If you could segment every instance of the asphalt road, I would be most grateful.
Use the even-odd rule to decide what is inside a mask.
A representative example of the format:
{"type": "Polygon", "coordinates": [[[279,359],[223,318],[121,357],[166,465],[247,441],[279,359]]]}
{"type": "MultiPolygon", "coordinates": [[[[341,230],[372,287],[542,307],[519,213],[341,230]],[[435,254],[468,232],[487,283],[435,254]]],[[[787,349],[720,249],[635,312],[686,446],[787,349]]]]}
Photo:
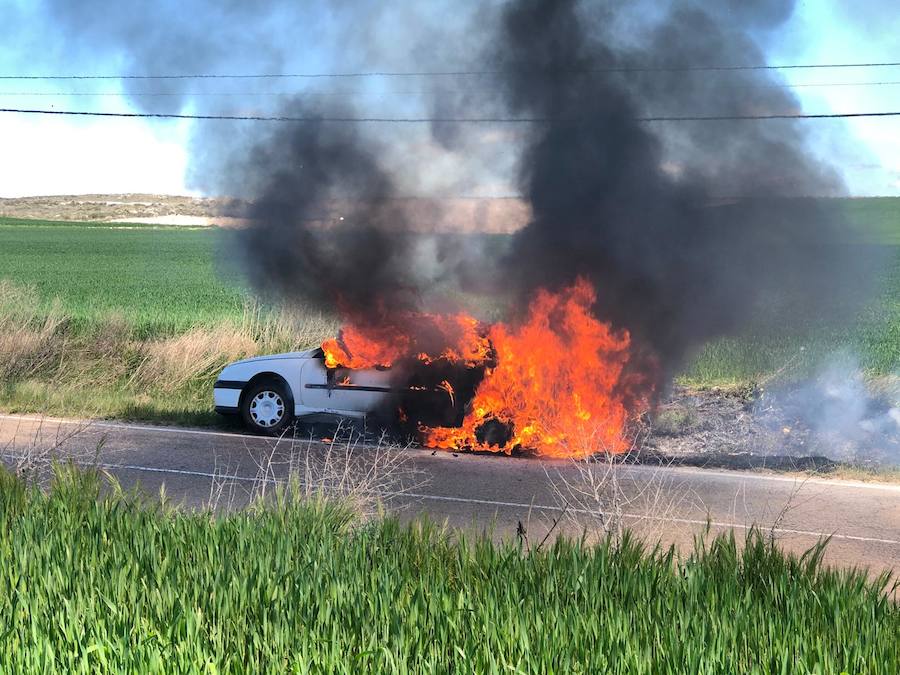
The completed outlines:
{"type": "Polygon", "coordinates": [[[234,433],[97,422],[90,423],[0,415],[0,448],[5,462],[21,461],[21,457],[44,458],[52,452],[84,464],[97,464],[118,478],[126,489],[137,485],[155,493],[164,485],[168,497],[189,507],[202,507],[214,502],[219,508],[240,507],[254,491],[269,490],[293,469],[312,485],[327,483],[331,489],[355,489],[361,494],[377,493],[387,508],[406,518],[424,514],[434,520],[469,529],[488,530],[496,537],[514,537],[523,530],[531,546],[561,532],[592,535],[622,524],[653,540],[688,548],[697,534],[734,528],[739,538],[753,525],[775,537],[784,548],[799,552],[830,536],[826,559],[831,564],[865,566],[875,573],[888,569],[900,569],[900,486],[740,472],[581,463],[460,454],[417,449],[396,449],[346,442],[323,443],[320,438],[276,441],[234,433]]]}

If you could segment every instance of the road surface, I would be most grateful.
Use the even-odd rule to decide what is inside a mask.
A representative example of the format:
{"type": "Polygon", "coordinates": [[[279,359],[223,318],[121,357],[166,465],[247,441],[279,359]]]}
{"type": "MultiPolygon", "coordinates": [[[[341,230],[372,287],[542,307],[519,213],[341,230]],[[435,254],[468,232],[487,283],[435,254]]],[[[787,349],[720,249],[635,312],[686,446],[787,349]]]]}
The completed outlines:
{"type": "Polygon", "coordinates": [[[900,568],[900,486],[726,471],[578,463],[451,453],[417,449],[389,449],[360,444],[322,442],[321,438],[278,441],[234,433],[100,422],[82,422],[0,415],[0,449],[6,462],[45,457],[51,452],[87,464],[97,464],[117,477],[126,488],[136,485],[156,493],[164,484],[168,497],[189,507],[203,507],[212,501],[219,507],[244,505],[252,492],[270,488],[298,467],[312,483],[344,473],[348,483],[377,491],[387,507],[405,518],[426,514],[434,520],[469,529],[488,530],[496,537],[514,537],[523,532],[532,547],[549,533],[592,534],[623,524],[652,539],[685,548],[708,527],[715,533],[734,527],[739,537],[753,525],[776,537],[785,549],[801,552],[823,537],[832,537],[825,556],[829,564],[867,566],[873,573],[900,568]]]}

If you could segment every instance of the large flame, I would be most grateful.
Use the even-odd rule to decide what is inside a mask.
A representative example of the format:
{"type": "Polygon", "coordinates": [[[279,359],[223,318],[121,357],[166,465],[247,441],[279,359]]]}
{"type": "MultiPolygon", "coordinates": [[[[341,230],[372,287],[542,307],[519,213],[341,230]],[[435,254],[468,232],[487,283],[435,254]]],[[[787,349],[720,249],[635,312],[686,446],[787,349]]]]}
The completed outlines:
{"type": "MultiPolygon", "coordinates": [[[[515,325],[496,323],[482,330],[476,320],[465,315],[423,315],[415,318],[426,323],[426,333],[443,334],[445,347],[436,354],[420,349],[421,340],[390,328],[379,330],[345,328],[338,340],[330,340],[323,345],[329,366],[361,367],[386,366],[402,358],[416,357],[427,364],[437,357],[486,369],[460,427],[419,427],[423,444],[428,447],[511,453],[521,449],[552,457],[582,457],[597,452],[622,452],[628,448],[627,422],[646,406],[638,392],[643,389],[626,368],[631,356],[629,334],[596,319],[591,312],[597,296],[591,283],[580,277],[572,286],[558,292],[538,291],[531,303],[525,320],[515,325]]],[[[453,402],[453,385],[445,381],[440,384],[453,402]]]]}
{"type": "Polygon", "coordinates": [[[413,356],[424,362],[430,362],[441,358],[471,366],[479,365],[489,357],[490,345],[477,320],[465,314],[442,315],[404,312],[388,321],[376,323],[366,322],[363,329],[354,324],[344,325],[338,338],[326,340],[322,345],[327,367],[363,368],[388,367],[404,358],[413,356]]]}
{"type": "Polygon", "coordinates": [[[496,352],[496,367],[488,371],[479,387],[461,428],[424,429],[424,443],[431,447],[502,451],[509,453],[518,447],[532,449],[543,455],[557,457],[584,456],[598,451],[621,452],[627,448],[625,429],[630,414],[625,402],[631,397],[623,371],[629,359],[629,337],[626,332],[614,333],[610,326],[592,317],[591,308],[596,299],[593,287],[585,279],[579,279],[573,286],[558,293],[539,291],[530,306],[526,322],[514,328],[501,323],[491,326],[489,338],[496,352]],[[506,431],[501,444],[484,432],[488,423],[506,431]]]}

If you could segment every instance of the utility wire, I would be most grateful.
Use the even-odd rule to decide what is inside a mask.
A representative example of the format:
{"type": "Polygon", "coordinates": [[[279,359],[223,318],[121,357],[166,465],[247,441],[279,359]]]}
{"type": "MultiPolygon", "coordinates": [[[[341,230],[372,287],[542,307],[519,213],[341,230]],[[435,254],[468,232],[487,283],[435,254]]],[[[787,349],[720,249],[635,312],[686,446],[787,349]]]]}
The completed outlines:
{"type": "MultiPolygon", "coordinates": [[[[280,74],[276,73],[252,74],[173,74],[151,75],[0,75],[0,80],[170,80],[193,79],[227,79],[342,78],[393,77],[483,76],[504,74],[505,71],[493,70],[459,70],[455,71],[384,71],[280,74]]],[[[900,66],[900,62],[869,62],[863,63],[814,64],[702,66],[618,66],[598,68],[545,70],[546,74],[563,73],[619,73],[642,72],[705,72],[841,68],[884,67],[900,66]]]]}
{"type": "MultiPolygon", "coordinates": [[[[209,120],[327,123],[466,123],[495,123],[502,124],[570,122],[579,121],[575,118],[489,118],[444,118],[432,117],[410,118],[384,117],[320,117],[312,116],[304,117],[248,115],[206,115],[190,114],[103,112],[10,108],[0,108],[0,113],[129,118],[147,118],[209,120]]],[[[805,114],[682,116],[659,116],[637,117],[632,119],[641,122],[723,121],[794,119],[818,119],[888,117],[900,116],[900,111],[880,112],[805,114]]]]}
{"type": "MultiPolygon", "coordinates": [[[[301,90],[274,92],[104,92],[70,92],[0,91],[0,96],[70,97],[122,97],[126,98],[139,97],[201,97],[232,96],[251,97],[299,95],[305,97],[354,96],[369,98],[384,98],[392,96],[411,96],[425,94],[456,93],[470,93],[475,90],[453,89],[428,89],[424,90],[405,90],[378,92],[369,92],[362,90],[332,91],[305,91],[301,90]]],[[[894,81],[837,82],[814,83],[742,85],[732,85],[723,87],[729,89],[778,89],[844,87],[879,86],[900,85],[900,80],[894,81]]]]}
{"type": "Polygon", "coordinates": [[[754,85],[747,85],[748,88],[804,88],[827,87],[842,87],[865,86],[878,86],[899,85],[900,81],[868,81],[864,82],[847,82],[813,83],[797,83],[754,85]]]}

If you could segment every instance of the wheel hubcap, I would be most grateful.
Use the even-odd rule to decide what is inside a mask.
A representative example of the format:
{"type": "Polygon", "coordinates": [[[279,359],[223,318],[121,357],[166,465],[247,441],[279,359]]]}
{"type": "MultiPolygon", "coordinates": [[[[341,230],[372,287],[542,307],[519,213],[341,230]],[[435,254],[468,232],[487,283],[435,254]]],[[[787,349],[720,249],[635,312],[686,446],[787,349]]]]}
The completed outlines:
{"type": "Polygon", "coordinates": [[[268,428],[276,425],[283,419],[285,412],[285,406],[283,400],[279,394],[273,391],[262,391],[253,398],[250,405],[249,411],[251,419],[259,426],[268,428]]]}

